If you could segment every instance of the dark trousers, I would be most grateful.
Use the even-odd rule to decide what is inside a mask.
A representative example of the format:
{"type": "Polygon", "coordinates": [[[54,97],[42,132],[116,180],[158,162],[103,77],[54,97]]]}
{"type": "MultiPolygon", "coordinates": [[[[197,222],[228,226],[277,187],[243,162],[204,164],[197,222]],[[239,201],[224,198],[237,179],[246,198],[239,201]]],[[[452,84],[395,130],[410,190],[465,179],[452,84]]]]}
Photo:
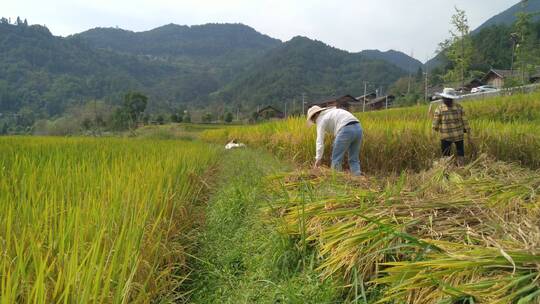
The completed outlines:
{"type": "Polygon", "coordinates": [[[451,148],[453,143],[455,143],[458,156],[463,157],[464,155],[464,142],[463,140],[454,142],[451,141],[441,140],[441,147],[443,156],[447,157],[451,156],[451,148]]]}

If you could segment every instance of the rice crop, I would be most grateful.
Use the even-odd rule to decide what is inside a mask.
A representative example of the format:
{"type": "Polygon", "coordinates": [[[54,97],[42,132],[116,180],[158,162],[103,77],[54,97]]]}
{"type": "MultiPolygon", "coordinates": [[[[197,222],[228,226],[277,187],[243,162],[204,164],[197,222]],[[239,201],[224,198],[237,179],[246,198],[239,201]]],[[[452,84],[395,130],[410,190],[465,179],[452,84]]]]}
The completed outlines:
{"type": "Polygon", "coordinates": [[[147,303],[151,301],[172,301],[182,296],[173,293],[186,277],[185,251],[189,244],[189,233],[192,228],[194,217],[192,204],[204,194],[205,174],[216,162],[217,151],[204,144],[175,141],[160,141],[116,139],[20,137],[1,137],[0,142],[0,303],[147,303]]]}
{"type": "MultiPolygon", "coordinates": [[[[466,101],[462,103],[469,118],[473,120],[480,119],[501,122],[540,122],[540,92],[529,94],[519,94],[511,96],[492,97],[479,100],[466,101]]],[[[382,111],[367,112],[358,114],[360,118],[386,119],[411,120],[425,120],[428,116],[428,106],[425,105],[411,107],[395,108],[382,111]]]]}
{"type": "MultiPolygon", "coordinates": [[[[363,171],[370,172],[400,172],[406,169],[419,170],[428,168],[434,160],[440,157],[440,148],[439,137],[431,129],[431,123],[428,119],[418,120],[383,118],[373,118],[368,115],[360,116],[360,120],[365,133],[360,157],[363,171]]],[[[233,127],[221,130],[206,131],[201,135],[204,140],[217,143],[225,143],[230,139],[235,138],[251,147],[258,147],[266,149],[283,158],[292,160],[298,163],[308,163],[313,162],[315,155],[315,144],[316,132],[314,128],[307,128],[304,118],[291,118],[284,121],[277,121],[245,127],[233,127]]],[[[479,154],[486,153],[500,160],[515,162],[531,168],[540,168],[540,124],[532,122],[502,122],[494,120],[476,119],[470,122],[472,130],[472,141],[466,141],[466,148],[467,158],[472,159],[479,154]]],[[[325,141],[326,145],[324,162],[328,165],[330,161],[332,139],[329,135],[325,141]]],[[[378,116],[383,114],[374,114],[378,116]]]]}
{"type": "Polygon", "coordinates": [[[406,174],[376,179],[353,179],[342,174],[326,171],[315,175],[304,171],[271,177],[269,181],[273,192],[268,207],[264,211],[268,221],[275,222],[282,232],[296,239],[299,247],[309,246],[317,248],[319,269],[323,277],[335,277],[345,280],[350,300],[355,303],[362,300],[366,303],[540,303],[540,195],[540,173],[497,161],[482,155],[476,161],[463,168],[455,168],[446,161],[441,161],[429,170],[414,174],[406,174]]]}

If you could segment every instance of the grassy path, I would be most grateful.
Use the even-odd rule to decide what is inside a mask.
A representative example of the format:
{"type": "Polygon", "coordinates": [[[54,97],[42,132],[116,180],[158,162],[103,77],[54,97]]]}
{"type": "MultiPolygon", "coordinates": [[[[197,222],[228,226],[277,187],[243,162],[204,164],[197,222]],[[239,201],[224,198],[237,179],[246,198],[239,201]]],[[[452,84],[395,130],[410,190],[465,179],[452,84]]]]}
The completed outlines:
{"type": "Polygon", "coordinates": [[[260,216],[260,209],[267,204],[265,190],[266,184],[264,177],[270,174],[287,169],[285,165],[277,161],[267,154],[256,151],[244,150],[227,152],[223,158],[222,169],[223,173],[215,193],[212,196],[207,207],[205,224],[200,236],[200,251],[195,253],[193,274],[190,288],[194,291],[191,297],[191,303],[339,303],[339,289],[327,282],[321,282],[309,261],[305,261],[295,243],[291,238],[278,234],[273,224],[265,223],[260,216]]]}

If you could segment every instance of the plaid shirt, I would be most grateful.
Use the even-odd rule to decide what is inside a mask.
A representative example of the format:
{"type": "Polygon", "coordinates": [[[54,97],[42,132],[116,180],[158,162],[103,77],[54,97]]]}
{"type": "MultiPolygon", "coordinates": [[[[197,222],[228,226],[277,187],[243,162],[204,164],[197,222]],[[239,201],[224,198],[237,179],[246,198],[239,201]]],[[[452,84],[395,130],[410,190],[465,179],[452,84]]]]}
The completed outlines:
{"type": "Polygon", "coordinates": [[[464,133],[470,132],[469,125],[464,112],[463,107],[459,104],[454,102],[450,108],[443,103],[441,103],[435,112],[433,118],[432,127],[434,131],[440,132],[442,141],[443,140],[454,142],[463,140],[464,136],[464,133]]]}

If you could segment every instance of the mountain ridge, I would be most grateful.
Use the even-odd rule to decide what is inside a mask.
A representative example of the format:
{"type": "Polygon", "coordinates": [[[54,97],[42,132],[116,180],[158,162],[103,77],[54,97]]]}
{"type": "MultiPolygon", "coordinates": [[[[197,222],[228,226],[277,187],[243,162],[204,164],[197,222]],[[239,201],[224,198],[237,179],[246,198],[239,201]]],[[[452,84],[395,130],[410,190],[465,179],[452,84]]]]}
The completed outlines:
{"type": "MultiPolygon", "coordinates": [[[[502,24],[509,25],[513,24],[516,20],[516,14],[520,12],[526,12],[530,13],[535,12],[540,12],[540,0],[528,0],[526,6],[521,5],[521,1],[500,13],[490,18],[483,23],[474,30],[472,32],[473,34],[477,33],[483,29],[494,25],[498,25],[502,24]]],[[[537,16],[533,19],[539,20],[540,16],[537,16]]]]}
{"type": "Polygon", "coordinates": [[[361,94],[364,89],[364,81],[374,84],[388,86],[402,76],[407,75],[406,71],[384,60],[375,60],[360,53],[351,53],[328,45],[320,41],[301,36],[296,36],[279,47],[271,50],[264,58],[251,66],[246,73],[214,94],[215,99],[238,100],[250,98],[258,104],[268,103],[275,104],[282,102],[288,102],[306,92],[310,100],[341,94],[361,94]],[[256,88],[251,90],[245,88],[256,88]]]}
{"type": "MultiPolygon", "coordinates": [[[[540,0],[529,0],[526,6],[522,6],[521,1],[512,6],[496,15],[491,17],[485,21],[470,33],[474,36],[480,34],[483,30],[487,30],[492,27],[497,26],[511,26],[516,20],[516,14],[522,11],[530,13],[536,12],[540,13],[540,0]]],[[[432,70],[433,69],[440,67],[446,63],[441,53],[437,53],[434,57],[429,60],[424,64],[424,68],[432,70]]],[[[533,21],[537,21],[540,20],[540,15],[538,15],[533,18],[533,21]]]]}
{"type": "Polygon", "coordinates": [[[0,40],[0,69],[6,73],[0,73],[0,113],[6,111],[16,113],[20,111],[32,112],[35,117],[58,116],[73,107],[95,99],[101,99],[112,105],[119,104],[126,92],[137,90],[150,96],[149,111],[169,111],[182,104],[204,109],[216,104],[242,105],[251,108],[260,103],[278,105],[296,96],[299,88],[311,98],[338,92],[361,92],[364,81],[387,87],[406,71],[396,65],[413,59],[397,51],[373,51],[353,53],[330,46],[322,42],[299,36],[285,42],[269,37],[241,24],[209,24],[198,26],[185,26],[169,24],[142,33],[116,28],[97,28],[66,37],[55,36],[45,27],[35,25],[0,23],[0,32],[4,39],[0,40]]]}

